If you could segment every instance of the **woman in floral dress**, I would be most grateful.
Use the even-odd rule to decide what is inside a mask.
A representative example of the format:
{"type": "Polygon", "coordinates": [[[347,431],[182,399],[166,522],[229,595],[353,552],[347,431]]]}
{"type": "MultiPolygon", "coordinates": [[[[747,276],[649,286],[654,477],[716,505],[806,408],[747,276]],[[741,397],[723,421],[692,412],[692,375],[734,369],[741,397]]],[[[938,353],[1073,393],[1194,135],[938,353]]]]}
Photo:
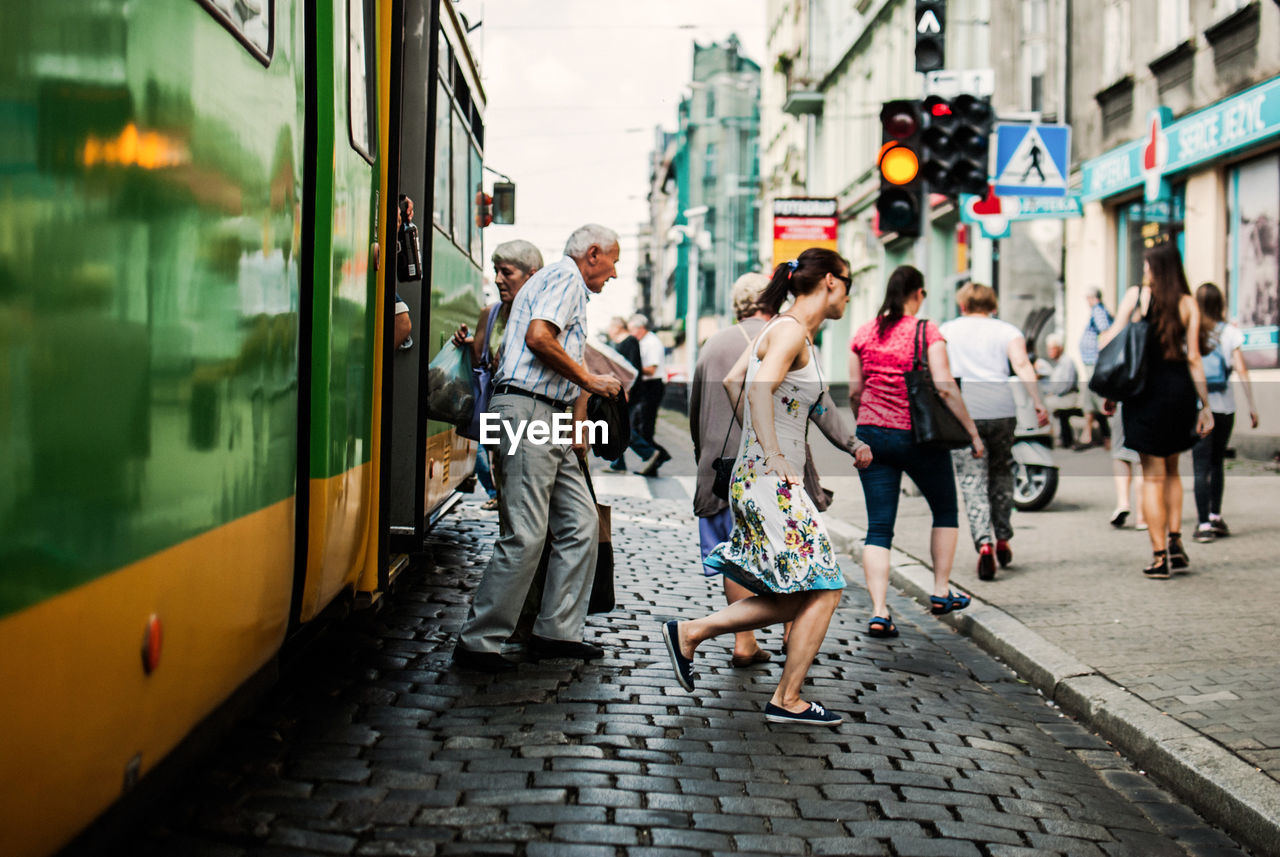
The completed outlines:
{"type": "MultiPolygon", "coordinates": [[[[825,319],[842,317],[848,300],[849,266],[843,258],[829,250],[812,248],[776,269],[760,303],[775,314],[790,294],[796,298],[789,310],[768,323],[724,383],[733,401],[747,400],[741,415],[744,429],[729,496],[735,525],[729,540],[715,548],[705,562],[755,594],[699,620],[664,623],[663,633],[678,681],[687,690],[693,690],[692,658],[699,643],[718,636],[792,621],[782,678],[765,710],[767,721],[833,726],[842,722],[841,716],[800,698],[801,685],[823,640],[845,584],[826,530],[803,486],[802,471],[809,412],[821,396],[822,383],[812,339],[825,319]],[[739,397],[745,372],[746,396],[739,397]]],[[[869,448],[856,449],[855,461],[861,468],[870,463],[869,448]]]]}

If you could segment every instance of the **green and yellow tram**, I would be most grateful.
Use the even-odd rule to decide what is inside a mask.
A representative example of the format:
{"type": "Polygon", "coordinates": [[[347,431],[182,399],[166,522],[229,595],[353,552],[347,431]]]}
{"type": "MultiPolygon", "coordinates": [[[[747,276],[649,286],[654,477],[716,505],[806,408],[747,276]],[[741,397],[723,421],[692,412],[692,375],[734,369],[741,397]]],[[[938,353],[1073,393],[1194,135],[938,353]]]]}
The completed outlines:
{"type": "Polygon", "coordinates": [[[481,298],[481,252],[476,213],[483,143],[483,90],[461,25],[448,0],[19,0],[0,7],[0,855],[47,855],[71,841],[240,691],[270,675],[286,637],[334,605],[376,601],[471,470],[474,446],[426,416],[418,390],[429,360],[459,322],[475,319],[481,298]],[[401,192],[413,197],[425,238],[422,282],[396,282],[396,200],[401,192]],[[388,335],[396,290],[412,308],[414,347],[395,351],[388,335]]]}

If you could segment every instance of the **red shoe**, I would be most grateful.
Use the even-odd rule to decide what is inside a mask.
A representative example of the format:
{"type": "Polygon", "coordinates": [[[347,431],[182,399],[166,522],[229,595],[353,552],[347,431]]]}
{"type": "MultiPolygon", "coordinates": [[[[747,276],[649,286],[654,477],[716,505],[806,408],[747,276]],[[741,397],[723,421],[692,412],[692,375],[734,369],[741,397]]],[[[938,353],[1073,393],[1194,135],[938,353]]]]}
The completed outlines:
{"type": "Polygon", "coordinates": [[[1013,556],[1010,546],[1007,540],[997,540],[995,548],[995,554],[1001,568],[1006,568],[1010,566],[1012,562],[1013,556]]]}
{"type": "Polygon", "coordinates": [[[990,542],[982,544],[979,548],[979,552],[977,568],[977,573],[980,580],[988,581],[994,579],[996,571],[996,563],[993,546],[990,542]]]}

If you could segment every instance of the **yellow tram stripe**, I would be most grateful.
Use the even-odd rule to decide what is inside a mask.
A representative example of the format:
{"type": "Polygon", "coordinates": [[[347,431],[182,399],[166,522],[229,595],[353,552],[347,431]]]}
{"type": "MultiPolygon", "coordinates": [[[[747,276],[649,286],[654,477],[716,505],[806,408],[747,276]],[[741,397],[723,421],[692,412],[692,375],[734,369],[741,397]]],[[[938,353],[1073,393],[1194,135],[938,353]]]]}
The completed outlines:
{"type": "Polygon", "coordinates": [[[294,500],[289,498],[5,618],[0,624],[0,725],[0,842],[7,857],[47,854],[64,844],[122,794],[129,762],[138,754],[144,774],[276,652],[286,631],[294,556],[294,500]],[[151,615],[160,617],[164,639],[156,671],[147,677],[141,664],[144,633],[151,615]]]}

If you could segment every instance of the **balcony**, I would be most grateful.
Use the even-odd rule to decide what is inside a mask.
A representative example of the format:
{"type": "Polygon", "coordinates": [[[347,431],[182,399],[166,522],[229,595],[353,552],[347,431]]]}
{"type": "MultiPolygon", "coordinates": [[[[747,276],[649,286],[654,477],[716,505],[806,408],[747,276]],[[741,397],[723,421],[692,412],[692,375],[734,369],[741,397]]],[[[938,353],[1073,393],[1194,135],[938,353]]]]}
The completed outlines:
{"type": "Polygon", "coordinates": [[[788,81],[787,96],[783,106],[784,112],[797,117],[808,115],[820,115],[823,111],[825,97],[824,93],[818,90],[812,81],[801,78],[793,78],[788,81]]]}

